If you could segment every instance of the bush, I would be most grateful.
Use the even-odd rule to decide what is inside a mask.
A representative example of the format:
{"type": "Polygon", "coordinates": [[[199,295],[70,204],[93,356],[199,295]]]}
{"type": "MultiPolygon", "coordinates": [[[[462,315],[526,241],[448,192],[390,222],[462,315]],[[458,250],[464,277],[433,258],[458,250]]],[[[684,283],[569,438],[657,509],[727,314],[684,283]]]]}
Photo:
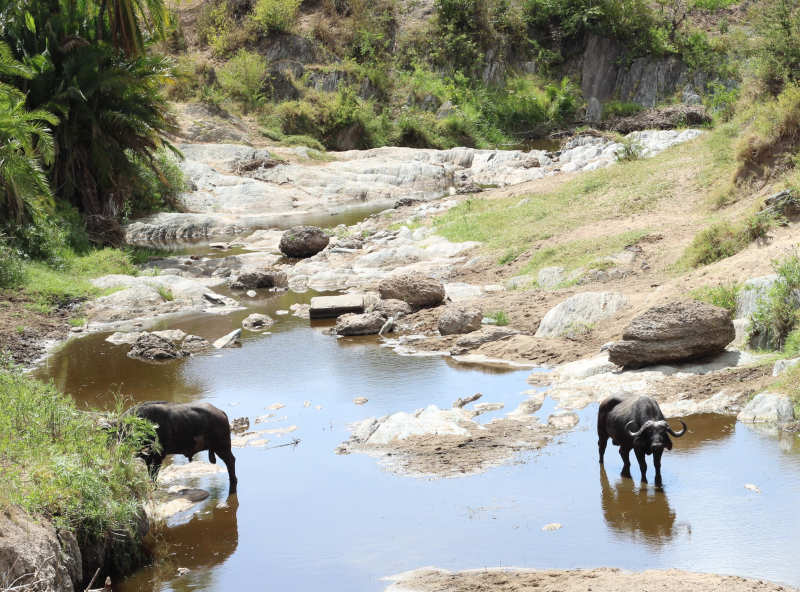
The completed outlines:
{"type": "Polygon", "coordinates": [[[752,242],[766,238],[768,231],[781,220],[773,214],[759,212],[746,217],[740,224],[735,226],[728,222],[717,223],[698,233],[682,256],[682,260],[691,267],[696,267],[709,264],[731,256],[744,249],[752,242]]]}
{"type": "MultiPolygon", "coordinates": [[[[797,327],[800,322],[800,254],[796,251],[783,260],[773,262],[774,269],[778,276],[776,281],[765,296],[759,302],[758,309],[751,315],[749,333],[751,337],[758,336],[760,340],[773,350],[783,350],[788,337],[797,327]]],[[[792,339],[793,348],[795,343],[795,338],[792,339]]]]}
{"type": "Polygon", "coordinates": [[[289,31],[295,23],[297,12],[302,0],[257,0],[250,18],[252,22],[258,30],[264,33],[268,33],[278,31],[289,31]]]}
{"type": "Polygon", "coordinates": [[[621,143],[621,147],[615,152],[615,158],[617,162],[628,162],[642,159],[644,150],[641,144],[630,138],[624,138],[621,143]]]}
{"type": "Polygon", "coordinates": [[[234,57],[219,68],[218,75],[219,84],[223,91],[233,98],[240,101],[246,111],[253,110],[265,101],[262,90],[267,71],[265,58],[256,53],[240,49],[234,57]]]}
{"type": "Polygon", "coordinates": [[[94,424],[92,416],[77,409],[71,398],[56,391],[52,386],[41,383],[14,370],[0,368],[0,456],[3,460],[3,469],[0,473],[0,504],[5,505],[18,505],[31,514],[47,516],[57,527],[67,529],[89,538],[111,531],[134,533],[139,516],[141,504],[152,489],[152,484],[145,469],[135,459],[136,453],[154,432],[153,427],[137,418],[119,419],[119,415],[112,416],[121,422],[122,429],[117,433],[108,433],[94,424]]]}
{"type": "Polygon", "coordinates": [[[602,116],[604,120],[620,117],[628,117],[636,114],[642,111],[644,107],[637,103],[625,101],[612,100],[603,105],[603,109],[602,116]]]}
{"type": "Polygon", "coordinates": [[[23,264],[18,252],[7,245],[0,236],[0,289],[15,288],[19,286],[24,280],[24,269],[23,264]]]}
{"type": "Polygon", "coordinates": [[[729,310],[733,316],[736,310],[736,298],[742,286],[732,282],[710,287],[705,287],[692,291],[691,295],[694,299],[714,305],[729,310]]]}
{"type": "Polygon", "coordinates": [[[754,5],[749,16],[759,34],[756,38],[758,45],[756,53],[756,75],[768,92],[775,95],[781,92],[785,85],[793,83],[800,79],[800,5],[794,0],[763,0],[754,5]]]}
{"type": "Polygon", "coordinates": [[[180,193],[186,190],[186,182],[176,157],[171,151],[161,149],[151,163],[141,163],[139,158],[133,157],[136,166],[135,189],[125,209],[125,218],[131,218],[153,212],[180,209],[177,200],[180,193]]]}

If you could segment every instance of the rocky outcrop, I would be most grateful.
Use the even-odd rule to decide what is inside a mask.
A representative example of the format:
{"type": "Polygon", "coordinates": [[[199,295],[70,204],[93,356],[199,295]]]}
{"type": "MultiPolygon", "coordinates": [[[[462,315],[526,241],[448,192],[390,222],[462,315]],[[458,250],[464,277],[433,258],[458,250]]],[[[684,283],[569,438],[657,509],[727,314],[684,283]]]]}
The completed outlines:
{"type": "Polygon", "coordinates": [[[288,287],[287,275],[284,272],[271,270],[246,270],[239,273],[231,279],[229,288],[237,290],[284,288],[288,287]]]}
{"type": "Polygon", "coordinates": [[[337,335],[346,336],[373,335],[378,333],[386,322],[386,318],[380,313],[374,312],[360,314],[350,313],[338,316],[334,331],[337,335]]]}
{"type": "Polygon", "coordinates": [[[390,277],[381,281],[378,287],[381,298],[387,300],[392,299],[404,301],[413,308],[417,309],[437,306],[443,302],[445,297],[445,288],[441,281],[418,274],[404,274],[390,277]]]}
{"type": "Polygon", "coordinates": [[[520,332],[509,327],[495,326],[487,326],[458,338],[451,351],[451,355],[461,355],[482,345],[496,341],[502,340],[518,334],[520,332]]]}
{"type": "MultiPolygon", "coordinates": [[[[171,241],[239,234],[249,230],[301,223],[310,211],[319,214],[350,208],[390,206],[401,199],[426,201],[442,197],[452,189],[458,191],[489,185],[502,186],[526,182],[563,172],[593,169],[613,165],[620,143],[596,137],[590,149],[567,147],[558,153],[541,150],[488,150],[459,147],[447,150],[389,147],[331,153],[329,162],[280,162],[267,151],[237,144],[182,144],[178,146],[186,157],[181,166],[192,190],[181,195],[178,201],[183,212],[156,213],[125,226],[126,242],[137,244],[157,244],[171,241]],[[257,162],[259,158],[275,164],[243,171],[236,163],[257,162]]],[[[701,132],[689,129],[680,131],[652,132],[632,138],[643,147],[643,154],[648,157],[670,146],[696,137],[701,132]]],[[[295,161],[301,153],[291,152],[295,161]]]]}
{"type": "Polygon", "coordinates": [[[721,352],[735,338],[735,331],[728,310],[695,301],[679,301],[651,308],[632,320],[624,332],[622,341],[612,343],[608,348],[610,361],[623,367],[640,367],[652,364],[685,360],[712,355],[721,352]]]}
{"type": "Polygon", "coordinates": [[[164,362],[187,357],[189,353],[178,347],[171,341],[162,336],[152,333],[145,332],[136,339],[127,355],[131,358],[152,362],[164,362]]]}
{"type": "Polygon", "coordinates": [[[772,376],[776,377],[796,367],[800,366],[800,357],[786,360],[780,360],[774,363],[773,369],[772,376]]]}
{"type": "Polygon", "coordinates": [[[360,313],[364,312],[364,296],[361,294],[346,294],[335,296],[319,296],[311,299],[309,311],[309,317],[312,319],[335,318],[348,313],[360,313]]]}
{"type": "Polygon", "coordinates": [[[744,423],[786,423],[794,420],[794,407],[791,400],[786,395],[769,392],[763,392],[756,395],[742,410],[737,416],[737,420],[744,423]]]}
{"type": "Polygon", "coordinates": [[[687,97],[695,96],[694,90],[704,90],[709,77],[702,72],[691,72],[685,63],[673,56],[659,57],[645,57],[630,59],[625,48],[613,40],[592,35],[588,37],[582,59],[582,76],[581,85],[584,97],[588,100],[595,98],[601,102],[613,99],[634,102],[646,107],[651,107],[681,91],[687,90],[687,97]]]}
{"type": "Polygon", "coordinates": [[[585,292],[574,295],[547,312],[541,321],[535,337],[558,337],[590,331],[594,323],[611,317],[627,305],[627,300],[623,294],[611,292],[585,292]]]}
{"type": "Polygon", "coordinates": [[[440,314],[438,321],[438,330],[441,335],[463,334],[472,332],[481,328],[481,323],[483,316],[482,311],[473,307],[449,306],[440,314]]]}
{"type": "Polygon", "coordinates": [[[712,119],[702,105],[685,105],[679,104],[649,109],[633,115],[612,120],[603,125],[602,128],[626,135],[638,131],[657,129],[666,130],[674,129],[683,126],[700,126],[711,123],[712,119]]]}
{"type": "Polygon", "coordinates": [[[294,258],[305,258],[310,257],[318,253],[327,247],[331,237],[322,229],[314,226],[296,226],[284,232],[280,242],[279,248],[286,256],[294,258]]]}
{"type": "Polygon", "coordinates": [[[246,317],[242,322],[242,326],[243,328],[253,332],[262,331],[270,327],[275,321],[267,315],[258,313],[254,313],[246,317]]]}
{"type": "Polygon", "coordinates": [[[12,506],[0,512],[0,590],[34,590],[44,592],[71,592],[79,587],[84,580],[83,575],[81,552],[74,536],[66,531],[58,531],[49,523],[32,518],[19,509],[12,506]]]}

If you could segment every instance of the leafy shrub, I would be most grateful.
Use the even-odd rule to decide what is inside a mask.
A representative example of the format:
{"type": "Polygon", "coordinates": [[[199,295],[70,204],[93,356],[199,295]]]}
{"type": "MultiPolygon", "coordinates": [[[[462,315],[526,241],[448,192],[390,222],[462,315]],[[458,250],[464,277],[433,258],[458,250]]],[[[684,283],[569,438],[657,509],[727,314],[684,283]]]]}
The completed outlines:
{"type": "Polygon", "coordinates": [[[619,117],[628,117],[636,114],[642,111],[645,108],[637,103],[625,101],[613,100],[604,104],[602,113],[603,119],[611,119],[619,117]]]}
{"type": "MultiPolygon", "coordinates": [[[[757,310],[751,315],[749,333],[752,336],[759,336],[760,340],[774,350],[783,350],[788,336],[797,328],[800,321],[800,254],[796,251],[783,260],[773,262],[774,269],[778,276],[776,281],[769,290],[765,297],[760,300],[757,310]]],[[[795,338],[793,338],[792,347],[794,347],[795,338]]]]}
{"type": "Polygon", "coordinates": [[[756,75],[769,93],[776,95],[781,92],[785,85],[793,83],[800,79],[800,4],[791,0],[764,0],[754,4],[751,10],[750,19],[759,35],[755,38],[758,45],[756,56],[756,75]]]}
{"type": "Polygon", "coordinates": [[[508,325],[509,321],[509,317],[505,311],[500,310],[492,313],[487,317],[493,320],[495,325],[504,326],[508,325]]]}
{"type": "Polygon", "coordinates": [[[732,315],[736,312],[736,298],[741,288],[742,287],[734,282],[730,282],[711,287],[705,287],[692,291],[691,294],[694,299],[720,307],[730,311],[732,315]]]}
{"type": "Polygon", "coordinates": [[[232,49],[233,44],[233,31],[235,27],[234,19],[228,12],[227,2],[212,2],[204,5],[198,18],[198,35],[201,42],[207,44],[215,55],[220,56],[224,55],[232,49]]]}
{"type": "Polygon", "coordinates": [[[252,22],[258,30],[264,33],[279,31],[289,31],[295,23],[297,12],[302,0],[257,0],[250,18],[252,22]]]}
{"type": "Polygon", "coordinates": [[[137,165],[135,181],[136,187],[132,196],[126,207],[125,214],[127,218],[143,215],[150,212],[179,209],[177,201],[178,195],[186,189],[186,184],[183,173],[174,154],[168,150],[162,149],[156,155],[155,159],[150,163],[142,163],[133,156],[137,165]]]}
{"type": "Polygon", "coordinates": [[[617,162],[628,162],[643,159],[643,146],[638,142],[630,138],[626,138],[621,141],[621,147],[616,151],[615,156],[617,162]]]}
{"type": "Polygon", "coordinates": [[[719,82],[714,81],[707,84],[707,92],[704,98],[705,105],[714,117],[716,119],[723,122],[731,119],[734,115],[736,103],[739,97],[740,92],[737,87],[733,87],[729,88],[719,82]]]}
{"type": "Polygon", "coordinates": [[[259,106],[264,100],[262,89],[267,70],[265,58],[256,53],[240,49],[233,58],[219,68],[218,77],[220,88],[230,96],[240,101],[247,111],[252,110],[259,106]]]}
{"type": "Polygon", "coordinates": [[[4,240],[0,236],[0,288],[13,288],[17,287],[23,282],[24,276],[24,269],[23,264],[18,252],[7,245],[4,240]]]}
{"type": "Polygon", "coordinates": [[[784,353],[791,357],[800,355],[800,329],[795,329],[787,335],[784,345],[784,353]]]}
{"type": "Polygon", "coordinates": [[[738,226],[727,222],[716,223],[697,234],[682,256],[682,260],[691,267],[706,265],[731,256],[744,249],[752,242],[766,238],[768,231],[778,223],[780,219],[773,214],[759,212],[746,217],[738,226]]]}

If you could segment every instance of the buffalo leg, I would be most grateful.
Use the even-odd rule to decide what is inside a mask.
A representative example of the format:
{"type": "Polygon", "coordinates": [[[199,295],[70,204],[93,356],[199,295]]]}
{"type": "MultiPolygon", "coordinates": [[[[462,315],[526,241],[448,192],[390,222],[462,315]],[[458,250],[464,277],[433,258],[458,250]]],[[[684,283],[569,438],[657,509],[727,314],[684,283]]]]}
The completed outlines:
{"type": "Polygon", "coordinates": [[[661,457],[664,450],[653,450],[653,461],[655,469],[655,484],[658,488],[662,486],[661,465],[661,457]]]}
{"type": "Polygon", "coordinates": [[[630,462],[629,455],[630,449],[620,445],[619,453],[623,461],[623,468],[621,474],[622,477],[626,477],[631,478],[630,467],[630,462]]]}
{"type": "Polygon", "coordinates": [[[599,434],[598,442],[599,456],[599,464],[603,464],[605,450],[607,445],[608,435],[599,434]]]}
{"type": "Polygon", "coordinates": [[[232,494],[236,493],[238,480],[235,473],[235,458],[229,448],[224,451],[217,450],[216,454],[225,464],[227,468],[229,476],[229,493],[232,494]]]}
{"type": "Polygon", "coordinates": [[[637,448],[634,449],[635,453],[639,466],[641,474],[641,482],[647,483],[646,473],[647,469],[646,460],[646,455],[645,451],[637,448]]]}

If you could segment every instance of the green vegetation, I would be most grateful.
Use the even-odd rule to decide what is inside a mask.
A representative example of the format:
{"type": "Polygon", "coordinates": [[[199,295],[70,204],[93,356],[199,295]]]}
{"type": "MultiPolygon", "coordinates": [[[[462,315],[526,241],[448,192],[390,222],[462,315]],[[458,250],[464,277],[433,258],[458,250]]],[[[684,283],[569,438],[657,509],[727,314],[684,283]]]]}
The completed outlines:
{"type": "MultiPolygon", "coordinates": [[[[756,336],[772,350],[783,350],[789,336],[800,324],[800,308],[798,301],[798,294],[800,290],[800,253],[795,252],[782,260],[773,262],[774,269],[778,276],[776,281],[765,296],[760,300],[756,312],[752,315],[749,330],[751,337],[756,336]]],[[[792,337],[792,347],[796,346],[797,336],[792,337]]]]}
{"type": "Polygon", "coordinates": [[[770,213],[758,212],[750,215],[737,224],[725,221],[713,224],[696,235],[678,263],[679,267],[697,267],[709,264],[731,256],[739,252],[755,241],[764,240],[767,236],[769,230],[779,223],[780,218],[770,213]]]}
{"type": "Polygon", "coordinates": [[[219,69],[218,78],[221,89],[231,97],[240,101],[247,112],[255,109],[264,101],[263,88],[266,71],[266,61],[258,54],[241,48],[236,55],[219,69]]]}
{"type": "Polygon", "coordinates": [[[776,391],[787,395],[793,402],[796,416],[800,411],[800,366],[794,366],[781,375],[770,387],[776,391]]]}
{"type": "Polygon", "coordinates": [[[613,100],[606,102],[603,106],[603,111],[602,115],[603,119],[611,119],[619,117],[626,117],[634,115],[642,111],[644,108],[637,103],[623,101],[613,100]]]}
{"type": "Polygon", "coordinates": [[[155,288],[164,301],[170,301],[174,300],[174,296],[172,292],[169,288],[160,285],[155,288]]]}
{"type": "Polygon", "coordinates": [[[135,454],[155,429],[151,425],[136,418],[120,419],[118,414],[111,415],[111,421],[120,421],[120,429],[115,432],[101,430],[92,416],[77,409],[71,398],[56,391],[53,387],[34,380],[13,369],[0,369],[0,456],[3,466],[0,476],[0,507],[17,505],[31,514],[44,516],[52,520],[56,526],[73,531],[84,540],[98,537],[107,532],[133,533],[140,514],[140,505],[153,486],[143,466],[135,460],[135,454]]]}
{"type": "Polygon", "coordinates": [[[505,311],[499,310],[487,315],[487,318],[492,319],[495,325],[500,326],[504,326],[508,325],[509,321],[509,317],[505,311]]]}
{"type": "Polygon", "coordinates": [[[736,299],[738,294],[741,289],[740,285],[734,282],[720,284],[716,286],[709,286],[698,289],[691,292],[691,296],[695,299],[704,302],[729,310],[733,316],[736,310],[736,299]]]}
{"type": "Polygon", "coordinates": [[[618,149],[615,155],[617,162],[627,162],[643,159],[643,148],[641,144],[631,139],[623,138],[621,142],[621,148],[618,149]]]}
{"type": "Polygon", "coordinates": [[[288,31],[294,24],[301,0],[256,0],[251,18],[253,23],[259,32],[266,33],[277,31],[288,31]]]}

